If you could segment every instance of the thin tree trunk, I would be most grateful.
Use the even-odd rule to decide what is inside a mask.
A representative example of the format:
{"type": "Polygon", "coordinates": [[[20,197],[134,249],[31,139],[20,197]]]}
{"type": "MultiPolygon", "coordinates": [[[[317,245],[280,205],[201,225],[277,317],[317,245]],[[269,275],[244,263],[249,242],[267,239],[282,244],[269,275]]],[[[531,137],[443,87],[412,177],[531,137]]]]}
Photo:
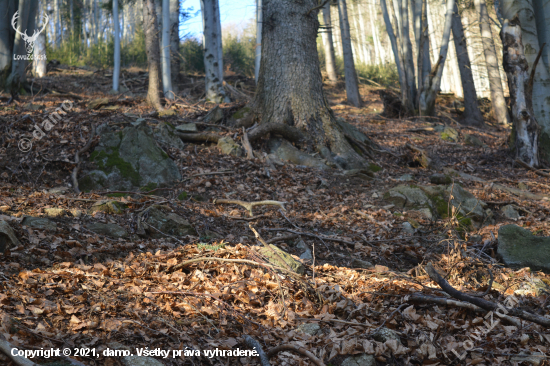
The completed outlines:
{"type": "Polygon", "coordinates": [[[538,149],[540,129],[534,114],[532,102],[533,86],[529,73],[529,66],[524,54],[524,49],[522,41],[522,28],[517,14],[512,20],[505,19],[501,35],[504,48],[504,53],[503,64],[507,74],[510,94],[514,127],[514,145],[516,157],[532,167],[539,167],[539,147],[538,149]]]}
{"type": "Polygon", "coordinates": [[[263,22],[262,17],[262,0],[256,0],[256,34],[255,57],[255,82],[257,85],[260,71],[261,59],[261,51],[262,29],[263,22]]]}
{"type": "MultiPolygon", "coordinates": [[[[335,55],[341,58],[343,58],[343,54],[341,40],[341,33],[340,29],[339,22],[334,22],[334,20],[331,24],[333,25],[334,34],[333,32],[334,37],[333,37],[335,45],[335,55]]],[[[339,20],[339,16],[338,11],[337,9],[334,11],[334,15],[331,14],[331,17],[333,20],[336,16],[339,20]]]]}
{"type": "Polygon", "coordinates": [[[405,85],[405,79],[403,66],[401,62],[400,52],[398,46],[396,37],[390,19],[386,2],[386,0],[381,0],[381,7],[384,20],[386,28],[390,41],[392,49],[394,56],[394,61],[397,67],[400,85],[405,85]]]}
{"type": "Polygon", "coordinates": [[[473,0],[479,17],[479,22],[485,57],[487,67],[489,83],[491,94],[491,100],[494,114],[499,124],[507,125],[510,121],[501,81],[498,62],[492,35],[491,27],[486,5],[485,0],[473,0]]]}
{"type": "Polygon", "coordinates": [[[330,8],[330,2],[327,2],[322,9],[322,13],[324,25],[323,35],[326,37],[325,50],[325,61],[326,71],[330,82],[335,83],[337,82],[337,76],[335,56],[334,46],[333,39],[333,33],[332,31],[333,27],[331,19],[330,8]]]}
{"type": "MultiPolygon", "coordinates": [[[[38,4],[38,0],[19,0],[18,16],[16,25],[19,32],[16,33],[13,45],[13,54],[14,58],[29,55],[29,50],[26,46],[25,42],[20,32],[29,35],[33,34],[35,26],[35,20],[38,4]]],[[[17,93],[26,81],[26,67],[29,62],[25,59],[16,59],[12,62],[11,75],[8,77],[6,89],[13,93],[17,93]]]]}
{"type": "Polygon", "coordinates": [[[229,101],[225,93],[223,86],[223,69],[219,66],[223,63],[220,58],[221,36],[218,25],[219,21],[219,13],[218,0],[201,0],[201,7],[203,16],[204,54],[205,73],[206,99],[218,103],[229,101]]]}
{"type": "Polygon", "coordinates": [[[157,17],[154,0],[146,0],[144,12],[144,26],[146,42],[146,49],[148,61],[148,67],[149,81],[147,97],[148,103],[158,111],[163,109],[160,102],[159,93],[159,81],[160,59],[160,54],[158,33],[157,24],[157,17]]]}
{"type": "Polygon", "coordinates": [[[118,0],[113,0],[113,16],[114,38],[114,58],[113,81],[113,90],[118,93],[119,90],[120,63],[120,28],[119,21],[118,4],[118,0]]]}
{"type": "Polygon", "coordinates": [[[171,42],[171,38],[170,5],[170,0],[163,0],[162,3],[162,48],[161,52],[162,70],[162,76],[163,90],[165,98],[170,100],[174,100],[174,94],[172,88],[171,68],[170,55],[171,42]]]}
{"type": "Polygon", "coordinates": [[[358,83],[351,44],[350,31],[347,12],[346,1],[344,0],[338,0],[339,17],[340,21],[340,27],[342,34],[342,41],[344,56],[344,64],[345,78],[347,101],[354,106],[359,108],[362,104],[358,88],[358,83]]]}
{"type": "Polygon", "coordinates": [[[172,88],[173,92],[177,94],[177,83],[181,69],[181,61],[179,49],[180,45],[179,28],[179,21],[180,5],[179,0],[170,0],[170,58],[171,72],[172,88]]]}
{"type": "Polygon", "coordinates": [[[74,31],[74,23],[75,21],[73,4],[73,0],[69,0],[70,13],[70,17],[71,35],[73,38],[75,34],[74,31]]]}
{"type": "MultiPolygon", "coordinates": [[[[363,17],[362,5],[359,1],[357,4],[357,8],[359,20],[359,29],[358,29],[360,36],[360,41],[364,56],[367,64],[371,64],[374,62],[371,58],[370,52],[368,48],[368,44],[363,17]]],[[[373,36],[373,41],[374,39],[374,34],[373,36]]]]}
{"type": "Polygon", "coordinates": [[[483,118],[478,106],[476,91],[471,68],[470,60],[466,43],[466,40],[460,14],[456,2],[455,2],[453,11],[452,26],[453,38],[457,55],[464,97],[464,120],[468,125],[479,126],[483,125],[483,118]]]}
{"type": "Polygon", "coordinates": [[[404,70],[405,70],[407,89],[406,96],[403,100],[404,105],[410,110],[415,110],[416,92],[415,75],[413,58],[412,47],[410,38],[408,0],[398,0],[399,10],[399,17],[402,31],[401,42],[403,50],[404,70]]]}
{"type": "Polygon", "coordinates": [[[443,31],[443,35],[440,47],[439,58],[436,62],[431,73],[427,77],[423,84],[423,90],[421,93],[419,100],[419,110],[422,116],[434,116],[435,112],[435,100],[440,88],[443,69],[447,55],[450,38],[452,19],[455,0],[447,0],[445,20],[443,31]]]}
{"type": "Polygon", "coordinates": [[[57,2],[56,3],[57,10],[56,14],[57,30],[58,28],[60,42],[63,43],[64,41],[64,37],[63,26],[61,22],[61,0],[53,0],[57,2]]]}

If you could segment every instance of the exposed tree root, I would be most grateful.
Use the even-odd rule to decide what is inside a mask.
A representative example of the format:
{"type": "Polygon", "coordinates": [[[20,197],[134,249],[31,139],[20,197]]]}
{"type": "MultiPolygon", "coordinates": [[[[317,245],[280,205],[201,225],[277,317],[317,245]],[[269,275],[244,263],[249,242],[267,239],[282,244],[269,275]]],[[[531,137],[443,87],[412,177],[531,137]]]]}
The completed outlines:
{"type": "Polygon", "coordinates": [[[503,313],[506,314],[508,313],[519,318],[530,321],[545,327],[550,327],[550,319],[545,317],[516,308],[511,308],[505,309],[502,305],[491,302],[484,299],[468,295],[461,292],[452,287],[434,268],[430,262],[425,269],[431,279],[435,282],[447,293],[456,299],[470,303],[488,311],[492,311],[499,316],[503,313]]]}
{"type": "Polygon", "coordinates": [[[184,133],[176,131],[173,133],[184,141],[197,142],[208,142],[217,143],[221,137],[218,134],[206,132],[196,133],[184,133]]]}
{"type": "Polygon", "coordinates": [[[273,348],[268,351],[267,355],[268,359],[273,357],[279,352],[287,350],[292,351],[301,355],[309,358],[315,365],[320,366],[325,366],[324,362],[318,358],[311,352],[303,348],[290,344],[283,344],[273,348]]]}
{"type": "Polygon", "coordinates": [[[267,124],[262,124],[256,127],[249,132],[249,140],[254,141],[268,134],[268,133],[279,134],[287,140],[293,142],[298,142],[305,138],[302,132],[298,129],[294,127],[285,124],[279,123],[272,123],[267,124]]]}
{"type": "Polygon", "coordinates": [[[283,210],[285,210],[284,205],[286,202],[268,200],[262,201],[249,202],[238,200],[218,199],[214,199],[213,202],[215,204],[236,204],[246,208],[249,212],[251,217],[253,217],[252,209],[254,206],[267,205],[274,205],[279,207],[283,210]]]}
{"type": "Polygon", "coordinates": [[[283,139],[277,138],[273,138],[268,141],[268,147],[271,153],[275,155],[280,159],[284,161],[289,161],[294,164],[301,165],[318,168],[319,169],[327,169],[330,167],[321,160],[310,155],[305,152],[298,149],[291,144],[287,141],[283,139]]]}
{"type": "Polygon", "coordinates": [[[260,359],[261,366],[271,366],[271,365],[269,361],[269,357],[266,355],[258,341],[246,334],[243,338],[246,345],[251,348],[255,349],[258,354],[258,356],[260,359]]]}
{"type": "Polygon", "coordinates": [[[10,343],[1,335],[0,336],[0,350],[7,356],[18,366],[33,366],[37,365],[33,362],[24,357],[20,356],[16,356],[12,355],[12,349],[15,347],[12,347],[10,343]]]}
{"type": "Polygon", "coordinates": [[[247,156],[248,159],[253,159],[254,157],[253,150],[248,137],[248,133],[246,131],[244,127],[243,126],[243,131],[242,144],[244,149],[245,149],[247,156]]]}

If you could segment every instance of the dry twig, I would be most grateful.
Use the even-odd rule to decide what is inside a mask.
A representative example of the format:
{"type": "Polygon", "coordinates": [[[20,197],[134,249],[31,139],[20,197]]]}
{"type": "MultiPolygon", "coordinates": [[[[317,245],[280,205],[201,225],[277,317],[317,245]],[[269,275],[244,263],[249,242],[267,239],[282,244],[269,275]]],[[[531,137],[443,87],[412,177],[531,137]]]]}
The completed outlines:
{"type": "Polygon", "coordinates": [[[272,358],[274,356],[279,352],[283,351],[288,350],[295,352],[301,355],[309,358],[315,365],[320,366],[325,366],[324,362],[318,358],[311,352],[301,347],[295,345],[289,344],[283,344],[273,348],[268,351],[267,356],[268,358],[272,358]]]}
{"type": "Polygon", "coordinates": [[[252,209],[254,206],[267,205],[274,205],[279,206],[283,210],[285,210],[284,205],[286,202],[275,201],[271,200],[259,201],[251,202],[247,202],[239,200],[219,199],[214,199],[213,204],[236,204],[245,207],[249,211],[251,218],[253,215],[252,209]]]}

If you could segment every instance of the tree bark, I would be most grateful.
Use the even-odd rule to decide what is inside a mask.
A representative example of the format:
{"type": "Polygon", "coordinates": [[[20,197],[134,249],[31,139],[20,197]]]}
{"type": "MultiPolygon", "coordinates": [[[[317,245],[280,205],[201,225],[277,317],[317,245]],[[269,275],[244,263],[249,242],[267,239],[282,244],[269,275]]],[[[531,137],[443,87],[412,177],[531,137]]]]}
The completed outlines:
{"type": "Polygon", "coordinates": [[[158,34],[157,21],[157,17],[154,0],[146,0],[144,12],[144,23],[146,43],[146,50],[148,62],[148,68],[149,80],[147,98],[148,103],[158,111],[163,109],[160,102],[159,93],[159,81],[160,59],[159,39],[158,34]]]}
{"type": "Polygon", "coordinates": [[[223,85],[222,61],[220,57],[221,37],[218,24],[220,22],[218,0],[201,0],[201,6],[203,18],[204,40],[203,44],[204,48],[205,79],[206,91],[206,99],[216,103],[229,102],[224,90],[223,85]]]}
{"type": "Polygon", "coordinates": [[[503,64],[508,77],[508,83],[510,94],[510,98],[512,109],[514,141],[516,158],[521,160],[531,167],[539,167],[539,154],[538,147],[540,128],[536,120],[532,103],[533,85],[529,73],[529,66],[524,54],[524,49],[522,41],[522,31],[520,22],[517,15],[511,20],[505,19],[501,34],[504,49],[503,64]]]}
{"type": "Polygon", "coordinates": [[[260,69],[261,53],[262,26],[263,21],[262,18],[262,0],[256,0],[256,34],[255,57],[255,83],[257,84],[258,82],[260,69]]]}
{"type": "Polygon", "coordinates": [[[119,87],[120,65],[120,30],[118,8],[118,0],[113,0],[113,16],[114,38],[114,58],[113,81],[113,90],[118,93],[119,87]]]}
{"type": "Polygon", "coordinates": [[[381,7],[384,20],[386,28],[390,41],[394,57],[394,61],[397,67],[400,85],[404,85],[405,81],[403,66],[401,60],[399,48],[397,42],[396,36],[393,29],[390,19],[386,2],[386,0],[381,0],[381,7]]]}
{"type": "Polygon", "coordinates": [[[344,58],[344,69],[346,89],[347,101],[352,105],[359,108],[362,104],[358,88],[358,82],[357,77],[351,44],[351,37],[348,19],[346,0],[338,0],[338,5],[340,25],[344,58]]]}
{"type": "MultiPolygon", "coordinates": [[[[18,30],[28,35],[32,35],[35,29],[35,20],[38,4],[38,0],[19,0],[18,16],[16,25],[18,30]]],[[[26,83],[26,67],[29,61],[25,59],[17,59],[12,61],[11,66],[11,72],[6,82],[6,90],[12,93],[17,93],[21,87],[26,83]]],[[[16,32],[13,44],[13,57],[32,56],[32,53],[29,54],[24,40],[20,33],[16,32]]],[[[11,25],[11,18],[9,21],[11,25]]]]}
{"type": "Polygon", "coordinates": [[[176,94],[177,92],[176,82],[178,81],[179,75],[181,68],[181,61],[179,49],[180,44],[179,29],[179,19],[180,7],[179,0],[170,0],[170,60],[172,87],[172,89],[176,94]]]}
{"type": "MultiPolygon", "coordinates": [[[[264,0],[264,19],[262,39],[262,56],[259,80],[254,101],[252,105],[260,124],[257,128],[264,128],[265,124],[277,125],[282,123],[300,130],[305,137],[299,145],[309,151],[315,150],[328,160],[332,160],[345,169],[360,168],[365,166],[366,161],[352,147],[346,139],[346,133],[363,142],[368,141],[367,137],[351,126],[337,121],[329,107],[323,92],[322,79],[316,45],[317,32],[319,25],[317,16],[318,10],[311,10],[319,4],[316,0],[304,0],[299,2],[292,0],[264,0]]],[[[249,135],[254,135],[253,129],[249,135]]]]}
{"type": "Polygon", "coordinates": [[[447,55],[450,37],[453,12],[455,0],[447,0],[445,20],[443,31],[443,35],[440,47],[439,58],[434,66],[432,71],[424,81],[423,85],[423,89],[420,95],[419,102],[419,110],[421,115],[426,116],[435,116],[435,101],[440,88],[443,69],[447,55]]]}
{"type": "Polygon", "coordinates": [[[170,52],[171,44],[171,30],[170,7],[170,0],[162,0],[162,48],[161,53],[162,75],[162,80],[164,96],[166,99],[173,100],[174,98],[174,93],[172,89],[171,62],[170,52]]]}
{"type": "Polygon", "coordinates": [[[536,119],[541,128],[539,143],[539,148],[540,158],[550,162],[550,97],[550,62],[549,58],[550,48],[550,22],[550,6],[549,2],[500,0],[501,12],[504,19],[510,20],[517,14],[521,23],[522,35],[522,41],[525,48],[525,57],[531,70],[543,43],[547,43],[543,51],[541,61],[536,69],[533,82],[533,88],[532,105],[536,119]]]}
{"type": "Polygon", "coordinates": [[[479,17],[479,23],[487,68],[489,84],[491,93],[491,100],[494,113],[498,123],[506,126],[510,121],[501,81],[497,57],[491,29],[490,20],[488,14],[485,0],[473,0],[479,17]]]}
{"type": "Polygon", "coordinates": [[[328,78],[331,83],[337,83],[337,77],[335,55],[333,39],[332,28],[331,16],[330,11],[330,1],[328,1],[322,9],[322,14],[323,18],[324,28],[322,32],[322,35],[325,39],[324,45],[325,61],[326,70],[328,78]]]}
{"type": "Polygon", "coordinates": [[[477,126],[481,126],[483,123],[483,118],[478,106],[477,97],[467,46],[460,14],[456,2],[455,2],[453,11],[452,26],[453,38],[456,51],[464,97],[464,120],[468,125],[477,126]]]}
{"type": "Polygon", "coordinates": [[[416,93],[417,93],[415,81],[415,75],[413,58],[412,47],[410,36],[409,23],[408,0],[397,0],[399,12],[399,22],[401,26],[401,43],[403,51],[404,68],[406,77],[406,90],[402,90],[403,104],[411,111],[415,109],[416,93]]]}
{"type": "Polygon", "coordinates": [[[14,0],[0,0],[0,8],[7,10],[4,14],[0,15],[0,89],[4,89],[5,82],[11,71],[11,67],[13,58],[13,45],[15,32],[11,25],[11,20],[17,8],[14,0]]]}

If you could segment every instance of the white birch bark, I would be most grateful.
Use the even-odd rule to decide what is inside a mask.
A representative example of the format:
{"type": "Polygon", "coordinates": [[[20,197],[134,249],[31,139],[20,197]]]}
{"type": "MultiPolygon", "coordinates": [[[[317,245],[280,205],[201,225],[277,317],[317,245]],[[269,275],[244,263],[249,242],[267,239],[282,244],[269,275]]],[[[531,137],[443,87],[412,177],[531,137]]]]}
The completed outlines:
{"type": "Polygon", "coordinates": [[[229,101],[225,93],[223,86],[223,75],[220,65],[221,63],[219,50],[221,42],[221,36],[218,25],[219,21],[219,7],[217,6],[218,0],[201,0],[201,6],[203,18],[203,27],[205,76],[206,92],[206,99],[218,103],[229,101]]]}
{"type": "Polygon", "coordinates": [[[338,6],[340,23],[340,27],[342,34],[342,42],[344,57],[344,66],[345,78],[347,101],[354,106],[359,108],[362,104],[358,88],[358,82],[355,67],[351,43],[347,9],[345,0],[338,0],[338,6]]]}
{"type": "Polygon", "coordinates": [[[113,90],[117,93],[119,90],[120,62],[120,29],[118,7],[118,0],[113,0],[113,9],[112,9],[114,33],[114,58],[113,81],[113,90]]]}

